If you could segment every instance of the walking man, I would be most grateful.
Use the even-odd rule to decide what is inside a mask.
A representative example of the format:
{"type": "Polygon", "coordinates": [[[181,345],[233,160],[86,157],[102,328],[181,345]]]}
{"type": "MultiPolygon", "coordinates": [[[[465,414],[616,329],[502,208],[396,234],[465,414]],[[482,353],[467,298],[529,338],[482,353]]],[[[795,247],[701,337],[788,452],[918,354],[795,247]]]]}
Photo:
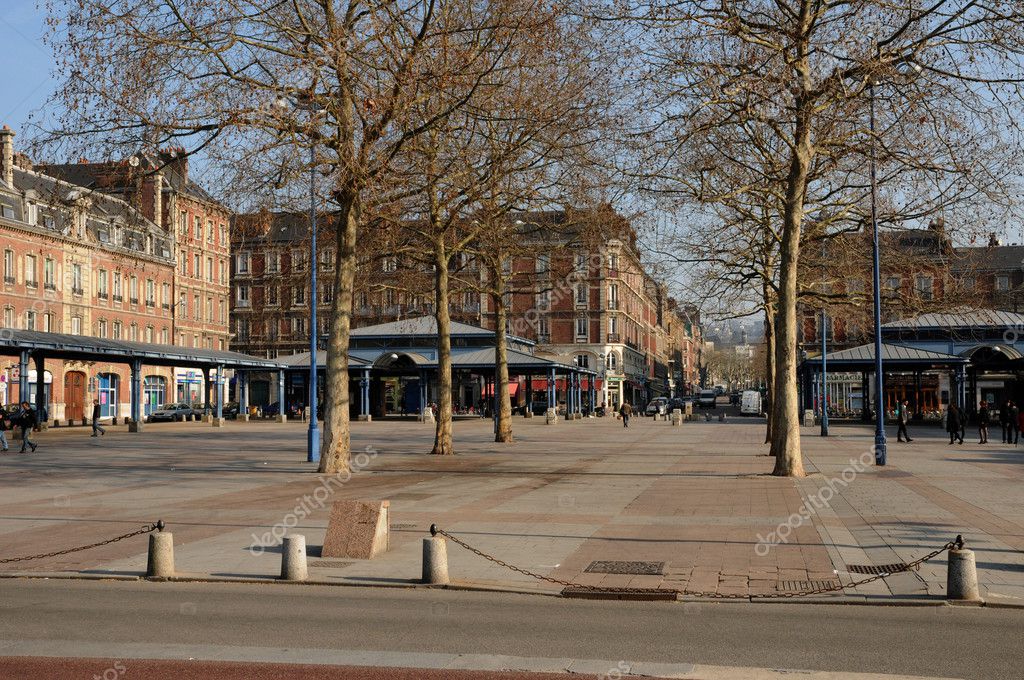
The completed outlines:
{"type": "Polygon", "coordinates": [[[1018,421],[1020,412],[1019,409],[1013,401],[1008,401],[1009,409],[1008,415],[1009,425],[1009,431],[1006,443],[1011,443],[1015,445],[1018,443],[1020,431],[1018,421]]]}
{"type": "Polygon", "coordinates": [[[91,437],[96,437],[99,435],[105,435],[105,430],[99,423],[101,416],[101,406],[98,399],[94,399],[91,423],[92,421],[92,432],[91,437]]]}
{"type": "Polygon", "coordinates": [[[9,444],[6,438],[5,432],[11,425],[6,410],[0,405],[0,451],[5,452],[9,450],[9,444]]]}
{"type": "Polygon", "coordinates": [[[1009,419],[1010,401],[1006,399],[999,411],[999,422],[1002,433],[1002,443],[1008,443],[1010,440],[1010,432],[1009,419]]]}
{"type": "Polygon", "coordinates": [[[624,428],[628,428],[629,423],[629,419],[632,412],[632,408],[628,402],[622,402],[624,403],[620,406],[619,413],[623,421],[624,428]]]}
{"type": "Polygon", "coordinates": [[[982,401],[978,413],[979,421],[978,425],[979,429],[979,444],[987,444],[988,428],[990,416],[987,401],[982,401]]]}
{"type": "Polygon", "coordinates": [[[900,442],[904,441],[908,442],[912,441],[907,431],[907,425],[909,420],[908,407],[908,400],[904,399],[898,406],[897,418],[898,426],[897,437],[900,442]]]}
{"type": "Polygon", "coordinates": [[[954,441],[959,440],[959,444],[963,445],[963,440],[961,422],[962,420],[961,411],[956,405],[951,403],[948,408],[946,416],[946,429],[950,437],[949,445],[954,444],[954,441]]]}
{"type": "Polygon", "coordinates": [[[31,447],[33,454],[38,446],[30,440],[30,435],[37,423],[37,417],[35,412],[28,401],[23,401],[21,405],[22,409],[18,417],[18,426],[20,427],[22,438],[22,444],[21,453],[25,452],[26,446],[31,447]]]}

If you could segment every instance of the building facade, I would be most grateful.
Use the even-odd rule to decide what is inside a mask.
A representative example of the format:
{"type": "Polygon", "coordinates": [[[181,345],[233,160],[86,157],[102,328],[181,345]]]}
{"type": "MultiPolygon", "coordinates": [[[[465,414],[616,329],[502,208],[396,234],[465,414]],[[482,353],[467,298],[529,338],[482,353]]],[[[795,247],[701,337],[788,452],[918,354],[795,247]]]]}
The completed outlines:
{"type": "MultiPolygon", "coordinates": [[[[7,127],[0,131],[2,170],[0,177],[0,249],[2,253],[3,282],[0,291],[0,329],[18,329],[132,341],[171,344],[175,332],[172,308],[174,276],[174,236],[121,199],[72,184],[35,170],[25,157],[14,152],[14,133],[7,127]]],[[[11,404],[26,400],[35,405],[38,380],[43,380],[49,418],[78,421],[91,417],[93,399],[99,400],[104,417],[128,416],[128,370],[125,366],[46,360],[41,376],[38,367],[30,371],[28,394],[21,394],[18,385],[21,379],[16,361],[7,361],[0,369],[0,403],[11,404]]],[[[173,398],[173,369],[153,367],[143,377],[146,412],[173,398]]]]}

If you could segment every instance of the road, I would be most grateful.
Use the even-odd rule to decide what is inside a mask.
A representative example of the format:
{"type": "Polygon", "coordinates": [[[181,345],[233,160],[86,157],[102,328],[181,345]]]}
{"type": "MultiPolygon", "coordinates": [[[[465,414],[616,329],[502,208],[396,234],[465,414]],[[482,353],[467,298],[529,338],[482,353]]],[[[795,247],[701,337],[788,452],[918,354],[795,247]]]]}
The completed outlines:
{"type": "MultiPolygon", "coordinates": [[[[460,668],[501,668],[492,661],[507,656],[540,659],[609,660],[613,665],[651,662],[739,667],[778,668],[981,679],[1024,678],[1020,641],[1024,610],[938,606],[900,607],[838,605],[615,602],[568,600],[538,596],[396,588],[323,587],[319,586],[0,579],[0,657],[57,657],[106,659],[111,669],[117,659],[177,659],[442,668],[450,664],[449,654],[475,655],[460,668]]],[[[0,662],[0,677],[19,677],[3,672],[13,661],[0,662]]]]}

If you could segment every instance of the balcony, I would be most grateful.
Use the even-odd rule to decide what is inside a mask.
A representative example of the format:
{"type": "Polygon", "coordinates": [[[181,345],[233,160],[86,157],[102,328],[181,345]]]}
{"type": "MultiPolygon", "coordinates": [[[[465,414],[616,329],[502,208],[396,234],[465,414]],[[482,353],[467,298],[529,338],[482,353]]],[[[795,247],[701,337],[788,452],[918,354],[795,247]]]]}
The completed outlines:
{"type": "Polygon", "coordinates": [[[145,302],[145,306],[149,308],[154,308],[155,306],[155,301],[151,300],[146,300],[145,302]]]}
{"type": "Polygon", "coordinates": [[[611,299],[607,301],[606,308],[609,310],[619,310],[619,301],[616,299],[611,299]]]}
{"type": "Polygon", "coordinates": [[[139,301],[140,300],[136,297],[131,297],[129,301],[131,305],[138,305],[139,301]]]}
{"type": "Polygon", "coordinates": [[[114,294],[112,298],[114,302],[119,302],[117,303],[123,302],[123,296],[120,294],[114,294]]]}
{"type": "Polygon", "coordinates": [[[538,344],[549,344],[551,340],[550,339],[550,334],[538,334],[537,339],[538,344]]]}
{"type": "Polygon", "coordinates": [[[161,306],[161,308],[165,310],[169,310],[171,308],[170,307],[169,303],[162,303],[161,306]]]}
{"type": "Polygon", "coordinates": [[[26,280],[25,285],[27,286],[26,287],[35,289],[38,288],[38,282],[35,280],[26,280]]]}
{"type": "Polygon", "coordinates": [[[72,287],[72,294],[76,296],[80,296],[84,295],[84,289],[80,287],[72,287]]]}
{"type": "Polygon", "coordinates": [[[617,343],[621,343],[621,335],[618,333],[607,333],[607,342],[612,344],[617,343]]]}
{"type": "Polygon", "coordinates": [[[105,291],[101,291],[97,293],[97,297],[98,299],[107,300],[108,298],[108,293],[105,291]]]}
{"type": "Polygon", "coordinates": [[[47,290],[52,291],[56,291],[56,286],[54,282],[48,282],[44,283],[44,289],[47,290]]]}
{"type": "Polygon", "coordinates": [[[11,276],[4,276],[4,283],[7,284],[14,284],[16,281],[15,277],[11,276]]]}

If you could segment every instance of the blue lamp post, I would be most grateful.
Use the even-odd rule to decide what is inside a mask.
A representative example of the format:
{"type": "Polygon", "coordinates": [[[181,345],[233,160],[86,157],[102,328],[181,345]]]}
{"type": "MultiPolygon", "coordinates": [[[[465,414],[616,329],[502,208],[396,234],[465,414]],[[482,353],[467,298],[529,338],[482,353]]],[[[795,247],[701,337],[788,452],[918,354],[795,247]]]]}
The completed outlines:
{"type": "Polygon", "coordinates": [[[875,409],[876,413],[875,444],[875,457],[876,465],[883,466],[887,464],[887,444],[884,424],[885,420],[883,382],[883,374],[881,322],[880,265],[879,240],[876,201],[877,180],[876,175],[875,114],[875,83],[872,79],[868,86],[869,98],[870,162],[870,183],[873,265],[874,350],[875,356],[875,409]]]}

